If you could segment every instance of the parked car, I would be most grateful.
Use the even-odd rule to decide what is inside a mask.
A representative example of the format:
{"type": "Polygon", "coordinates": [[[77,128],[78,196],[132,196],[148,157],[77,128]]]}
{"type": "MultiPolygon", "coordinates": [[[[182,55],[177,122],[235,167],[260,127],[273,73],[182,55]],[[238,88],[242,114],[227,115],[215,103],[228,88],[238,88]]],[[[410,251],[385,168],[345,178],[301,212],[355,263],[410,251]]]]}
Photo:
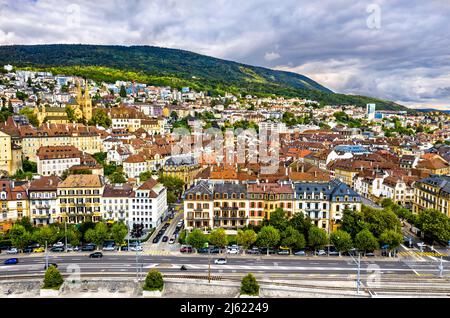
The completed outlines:
{"type": "Polygon", "coordinates": [[[293,254],[293,255],[298,256],[305,256],[307,255],[305,251],[303,250],[297,250],[299,251],[295,251],[293,254]]]}
{"type": "Polygon", "coordinates": [[[70,246],[72,245],[67,245],[66,250],[66,251],[71,252],[69,251],[74,251],[74,247],[70,246]]]}
{"type": "Polygon", "coordinates": [[[103,256],[104,255],[100,252],[95,252],[91,254],[88,256],[91,258],[102,258],[103,256]]]}
{"type": "Polygon", "coordinates": [[[83,246],[82,245],[81,251],[94,251],[96,247],[96,246],[92,244],[88,244],[83,246]]]}
{"type": "Polygon", "coordinates": [[[123,251],[128,251],[129,250],[128,246],[121,246],[120,250],[123,251]]]}
{"type": "Polygon", "coordinates": [[[143,250],[142,246],[138,245],[134,246],[130,246],[130,251],[141,251],[143,250]]]}
{"type": "Polygon", "coordinates": [[[183,253],[192,253],[192,251],[193,251],[191,246],[183,246],[180,248],[180,252],[183,253]]]}
{"type": "Polygon", "coordinates": [[[46,263],[44,266],[44,270],[46,270],[48,267],[53,266],[56,268],[59,266],[55,263],[49,263],[47,267],[46,263]]]}
{"type": "Polygon", "coordinates": [[[372,251],[367,253],[364,255],[367,257],[375,257],[375,253],[372,251]]]}
{"type": "MultiPolygon", "coordinates": [[[[261,248],[260,250],[262,255],[267,255],[267,248],[261,248]]],[[[275,254],[276,252],[274,249],[270,248],[269,249],[269,254],[275,254]]]]}
{"type": "Polygon", "coordinates": [[[73,246],[73,251],[80,251],[81,248],[79,246],[75,246],[74,248],[73,246]]]}
{"type": "Polygon", "coordinates": [[[157,235],[153,240],[153,242],[152,240],[153,244],[157,244],[159,241],[161,237],[162,236],[157,235]]]}
{"type": "Polygon", "coordinates": [[[219,265],[223,265],[227,264],[227,260],[223,258],[219,258],[221,259],[216,259],[214,262],[214,263],[219,265]]]}
{"type": "Polygon", "coordinates": [[[19,263],[19,262],[18,258],[12,258],[8,259],[4,261],[4,265],[14,265],[19,263]]]}
{"type": "Polygon", "coordinates": [[[329,248],[331,249],[327,252],[329,256],[339,256],[339,252],[333,247],[334,248],[329,248]]]}
{"type": "Polygon", "coordinates": [[[166,242],[170,239],[169,238],[168,236],[164,236],[162,240],[162,242],[166,242]]]}
{"type": "Polygon", "coordinates": [[[6,251],[6,254],[18,254],[18,249],[13,247],[9,249],[6,251]]]}
{"type": "Polygon", "coordinates": [[[105,246],[101,249],[104,251],[115,251],[116,249],[116,247],[112,245],[107,245],[109,246],[105,246]]]}
{"type": "Polygon", "coordinates": [[[220,252],[221,251],[219,247],[214,247],[210,248],[209,252],[212,254],[219,254],[220,252]]]}
{"type": "Polygon", "coordinates": [[[276,253],[279,255],[290,255],[290,251],[287,249],[281,249],[276,253]]]}
{"type": "Polygon", "coordinates": [[[33,252],[33,248],[29,247],[27,247],[23,249],[23,253],[24,253],[28,254],[33,252]]]}
{"type": "Polygon", "coordinates": [[[171,237],[169,241],[169,244],[174,244],[175,242],[175,237],[171,237]]]}
{"type": "Polygon", "coordinates": [[[209,250],[208,248],[201,248],[197,249],[197,252],[200,254],[206,254],[210,251],[209,250]]]}
{"type": "Polygon", "coordinates": [[[63,247],[64,245],[64,243],[60,242],[58,242],[54,244],[53,247],[63,247]]]}
{"type": "Polygon", "coordinates": [[[33,252],[36,253],[41,253],[45,252],[45,248],[43,247],[37,247],[39,248],[34,248],[33,252]]]}
{"type": "Polygon", "coordinates": [[[64,247],[53,247],[49,250],[52,252],[63,252],[65,251],[64,247]]]}
{"type": "Polygon", "coordinates": [[[326,250],[317,250],[319,251],[315,251],[314,255],[319,256],[323,256],[328,254],[324,251],[326,250]]]}
{"type": "Polygon", "coordinates": [[[231,248],[233,249],[227,249],[227,252],[225,253],[230,254],[239,254],[239,250],[237,249],[231,248]]]}
{"type": "Polygon", "coordinates": [[[260,249],[256,247],[253,247],[253,248],[246,251],[247,254],[250,254],[257,255],[261,253],[260,249]]]}

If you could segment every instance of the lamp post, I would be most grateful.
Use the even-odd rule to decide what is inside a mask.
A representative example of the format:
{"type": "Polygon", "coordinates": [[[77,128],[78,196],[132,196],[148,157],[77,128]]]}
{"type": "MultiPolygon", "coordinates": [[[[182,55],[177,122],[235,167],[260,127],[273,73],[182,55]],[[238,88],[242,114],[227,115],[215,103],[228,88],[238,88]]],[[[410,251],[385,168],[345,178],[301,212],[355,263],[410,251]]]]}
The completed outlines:
{"type": "Polygon", "coordinates": [[[67,221],[66,218],[64,223],[65,225],[65,252],[68,253],[67,242],[67,221]]]}
{"type": "Polygon", "coordinates": [[[48,252],[47,245],[47,241],[45,241],[45,256],[46,254],[45,258],[46,264],[46,269],[48,269],[48,252]]]}

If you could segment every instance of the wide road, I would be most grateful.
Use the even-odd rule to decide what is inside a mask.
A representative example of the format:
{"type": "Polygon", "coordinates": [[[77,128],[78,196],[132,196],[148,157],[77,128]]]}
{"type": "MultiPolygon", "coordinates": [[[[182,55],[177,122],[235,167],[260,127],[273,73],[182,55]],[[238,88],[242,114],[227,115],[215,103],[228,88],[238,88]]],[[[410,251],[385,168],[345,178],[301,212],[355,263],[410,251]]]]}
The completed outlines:
{"type": "MultiPolygon", "coordinates": [[[[68,255],[60,254],[49,254],[49,262],[57,264],[62,274],[77,272],[91,275],[96,274],[100,277],[104,275],[113,276],[113,274],[129,274],[136,273],[136,267],[145,275],[150,269],[155,268],[164,273],[192,274],[201,275],[208,273],[208,256],[156,256],[140,255],[136,264],[136,254],[132,252],[126,255],[120,254],[104,254],[103,258],[95,259],[90,259],[86,253],[72,254],[68,255]],[[188,271],[180,271],[181,265],[185,265],[188,271]]],[[[328,259],[324,257],[308,258],[296,257],[258,257],[252,256],[242,257],[232,256],[226,257],[227,265],[217,265],[213,263],[217,256],[211,256],[211,271],[212,275],[248,273],[273,274],[355,274],[357,270],[356,264],[349,258],[335,259],[328,259]]],[[[439,277],[439,263],[433,262],[418,262],[413,266],[409,263],[396,260],[392,261],[388,260],[366,259],[361,261],[361,273],[367,273],[370,264],[370,271],[378,271],[382,274],[409,275],[423,275],[439,277]]],[[[3,265],[4,255],[0,259],[0,279],[10,279],[22,276],[38,276],[44,274],[45,255],[32,255],[19,258],[19,265],[3,265]]],[[[450,263],[446,262],[443,266],[443,273],[446,277],[450,276],[450,263]]]]}

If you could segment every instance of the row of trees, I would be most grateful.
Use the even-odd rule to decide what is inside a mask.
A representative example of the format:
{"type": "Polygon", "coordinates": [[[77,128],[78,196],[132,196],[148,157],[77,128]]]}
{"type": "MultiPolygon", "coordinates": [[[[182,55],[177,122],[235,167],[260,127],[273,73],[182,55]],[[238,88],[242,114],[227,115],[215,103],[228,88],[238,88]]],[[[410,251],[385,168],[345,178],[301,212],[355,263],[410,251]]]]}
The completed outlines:
{"type": "Polygon", "coordinates": [[[80,245],[82,241],[88,243],[94,243],[101,246],[106,240],[113,240],[118,244],[122,244],[128,232],[126,225],[122,223],[116,223],[109,225],[103,222],[95,223],[88,221],[78,225],[68,224],[66,232],[64,224],[50,224],[52,225],[37,228],[32,226],[29,218],[25,217],[15,223],[5,236],[4,239],[9,239],[12,245],[19,249],[23,249],[32,243],[37,243],[43,246],[46,242],[50,245],[58,241],[63,241],[67,235],[67,242],[73,246],[80,245]]]}

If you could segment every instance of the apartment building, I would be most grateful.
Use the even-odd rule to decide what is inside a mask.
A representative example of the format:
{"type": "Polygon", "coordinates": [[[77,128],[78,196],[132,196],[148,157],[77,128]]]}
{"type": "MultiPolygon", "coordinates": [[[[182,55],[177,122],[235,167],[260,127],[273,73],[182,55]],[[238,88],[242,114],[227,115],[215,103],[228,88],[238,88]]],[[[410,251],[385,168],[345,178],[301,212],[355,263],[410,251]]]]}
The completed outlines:
{"type": "Polygon", "coordinates": [[[414,194],[413,213],[417,214],[426,209],[434,209],[439,211],[450,217],[450,176],[436,175],[432,175],[428,177],[414,182],[414,194]]]}
{"type": "Polygon", "coordinates": [[[82,152],[73,146],[48,146],[44,147],[39,147],[37,154],[37,166],[38,174],[44,176],[48,176],[52,175],[61,176],[63,173],[65,171],[73,166],[80,165],[81,162],[82,152]]]}
{"type": "Polygon", "coordinates": [[[37,176],[31,182],[28,190],[29,204],[29,213],[31,221],[35,226],[47,225],[53,223],[57,220],[58,216],[59,204],[58,206],[57,189],[58,185],[61,180],[56,176],[37,176]]]}
{"type": "Polygon", "coordinates": [[[131,199],[135,194],[132,186],[128,184],[118,185],[109,185],[105,185],[102,197],[102,205],[101,210],[103,219],[107,221],[122,222],[128,225],[129,223],[129,210],[131,199]]]}
{"type": "Polygon", "coordinates": [[[166,188],[155,180],[151,178],[135,189],[134,194],[129,201],[129,226],[131,227],[135,224],[143,224],[145,229],[157,228],[168,213],[167,198],[167,193],[166,188]]]}
{"type": "Polygon", "coordinates": [[[19,220],[28,215],[29,208],[28,207],[28,196],[27,192],[28,184],[27,182],[14,181],[10,180],[0,180],[0,206],[1,210],[0,217],[0,224],[9,223],[19,220]]]}
{"type": "Polygon", "coordinates": [[[73,223],[77,224],[89,220],[97,223],[102,217],[101,205],[102,195],[104,187],[104,182],[101,176],[97,175],[69,175],[66,180],[59,183],[57,189],[59,204],[59,214],[58,221],[61,222],[65,221],[69,223],[73,223]]]}

